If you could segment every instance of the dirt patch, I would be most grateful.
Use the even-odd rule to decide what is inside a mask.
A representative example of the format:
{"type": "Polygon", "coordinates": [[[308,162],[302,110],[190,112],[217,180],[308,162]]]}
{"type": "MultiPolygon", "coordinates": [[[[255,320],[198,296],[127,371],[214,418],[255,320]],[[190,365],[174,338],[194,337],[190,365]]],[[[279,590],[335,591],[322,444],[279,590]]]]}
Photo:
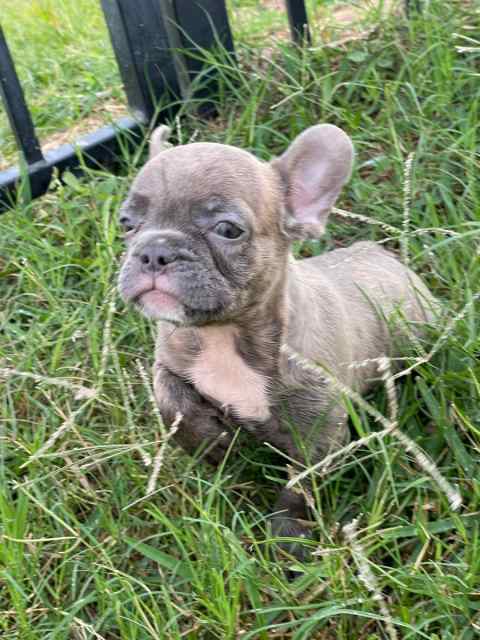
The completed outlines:
{"type": "MultiPolygon", "coordinates": [[[[81,137],[111,123],[116,120],[128,115],[128,109],[126,104],[116,100],[111,99],[100,101],[93,109],[91,113],[80,120],[72,126],[45,136],[39,135],[42,151],[47,152],[65,144],[72,144],[81,137]]],[[[0,154],[0,171],[7,169],[16,162],[16,157],[4,156],[0,154]]]]}
{"type": "Polygon", "coordinates": [[[97,104],[94,108],[91,114],[82,119],[70,128],[56,132],[46,137],[41,141],[43,151],[48,151],[56,148],[64,144],[72,143],[82,136],[92,132],[101,127],[105,126],[118,119],[128,115],[128,110],[125,104],[112,100],[97,104]]]}
{"type": "Polygon", "coordinates": [[[328,44],[339,43],[344,44],[351,40],[367,37],[377,26],[380,21],[393,14],[397,14],[403,12],[403,2],[399,0],[359,0],[354,4],[340,3],[336,4],[324,5],[317,10],[314,18],[311,22],[311,29],[314,43],[328,44]]]}
{"type": "Polygon", "coordinates": [[[261,5],[268,9],[273,9],[278,10],[280,11],[285,10],[285,4],[284,0],[262,0],[261,5]]]}

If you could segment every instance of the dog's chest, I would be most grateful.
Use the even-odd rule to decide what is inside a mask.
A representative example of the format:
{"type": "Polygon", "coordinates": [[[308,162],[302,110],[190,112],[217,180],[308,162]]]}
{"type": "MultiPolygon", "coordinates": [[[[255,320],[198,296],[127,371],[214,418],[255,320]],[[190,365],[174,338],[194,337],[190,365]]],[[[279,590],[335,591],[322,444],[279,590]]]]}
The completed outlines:
{"type": "Polygon", "coordinates": [[[189,338],[188,353],[183,352],[177,336],[176,345],[172,342],[170,347],[174,349],[174,359],[181,369],[178,373],[190,381],[201,395],[213,401],[237,419],[246,420],[265,421],[270,417],[269,402],[267,387],[267,378],[249,365],[238,351],[236,345],[236,327],[228,325],[207,327],[195,330],[196,345],[194,349],[192,337],[189,338]]]}
{"type": "Polygon", "coordinates": [[[240,420],[266,421],[270,416],[268,389],[268,378],[248,364],[239,352],[236,345],[237,331],[233,324],[192,329],[178,329],[165,335],[160,334],[157,346],[157,360],[173,372],[189,381],[201,395],[223,408],[225,412],[240,420]]]}

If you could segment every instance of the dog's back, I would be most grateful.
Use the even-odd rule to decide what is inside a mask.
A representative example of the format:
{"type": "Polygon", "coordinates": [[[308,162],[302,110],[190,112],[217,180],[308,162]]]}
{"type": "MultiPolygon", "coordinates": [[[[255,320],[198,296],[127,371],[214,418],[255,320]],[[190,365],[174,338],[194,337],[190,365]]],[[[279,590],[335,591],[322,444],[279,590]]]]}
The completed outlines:
{"type": "Polygon", "coordinates": [[[377,377],[377,364],[374,360],[386,355],[395,356],[394,346],[396,341],[411,332],[418,335],[424,325],[433,320],[436,304],[430,292],[419,277],[399,261],[397,257],[373,242],[358,242],[348,248],[332,251],[316,257],[298,261],[290,265],[290,279],[291,313],[297,314],[288,338],[290,346],[304,357],[324,366],[345,383],[361,391],[368,388],[371,377],[377,377]],[[322,332],[314,329],[317,324],[322,323],[322,332]],[[299,324],[298,315],[303,319],[299,324]]]}

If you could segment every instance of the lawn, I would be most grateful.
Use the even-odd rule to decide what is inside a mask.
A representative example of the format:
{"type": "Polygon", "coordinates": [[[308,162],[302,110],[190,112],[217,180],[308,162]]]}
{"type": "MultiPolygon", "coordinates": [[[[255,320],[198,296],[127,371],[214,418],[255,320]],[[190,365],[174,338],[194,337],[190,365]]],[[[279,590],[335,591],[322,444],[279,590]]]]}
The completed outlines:
{"type": "MultiPolygon", "coordinates": [[[[0,20],[43,148],[48,151],[66,142],[72,143],[82,135],[127,114],[120,78],[99,0],[4,0],[0,15],[0,20]]],[[[289,39],[288,21],[282,0],[227,0],[232,31],[238,41],[248,44],[270,49],[275,40],[289,39]]],[[[332,40],[353,29],[350,22],[357,21],[354,29],[360,30],[372,19],[377,19],[379,11],[369,0],[362,0],[353,8],[331,0],[323,2],[308,0],[307,4],[315,38],[332,40]]],[[[16,145],[5,114],[0,105],[0,171],[17,161],[16,145]]]]}
{"type": "MultiPolygon", "coordinates": [[[[399,429],[413,440],[436,465],[444,481],[463,498],[459,508],[395,435],[374,439],[344,455],[315,479],[315,523],[312,560],[295,568],[302,575],[290,583],[283,572],[293,564],[287,557],[274,562],[267,517],[279,485],[286,480],[273,451],[241,442],[218,472],[172,446],[162,447],[165,432],[152,404],[149,376],[155,327],[122,304],[114,286],[122,243],[116,219],[119,205],[146,154],[125,155],[119,175],[90,171],[86,180],[67,175],[64,185],[57,181],[43,198],[0,215],[0,476],[0,633],[8,640],[290,639],[347,640],[408,639],[471,640],[480,632],[479,450],[480,432],[479,300],[480,296],[480,204],[478,147],[480,43],[477,8],[470,2],[425,1],[423,15],[378,19],[369,37],[333,44],[317,39],[311,49],[301,52],[279,39],[266,49],[258,46],[258,32],[238,46],[240,67],[219,63],[218,119],[204,122],[186,104],[174,125],[175,141],[206,140],[239,145],[267,159],[278,153],[306,126],[327,121],[343,127],[354,140],[357,154],[353,175],[339,202],[339,208],[322,240],[295,247],[299,258],[365,238],[379,241],[403,257],[427,282],[445,309],[438,325],[404,364],[413,370],[395,381],[399,429]],[[358,518],[354,540],[348,525],[358,518]]],[[[93,65],[85,75],[59,72],[57,89],[50,77],[46,96],[59,101],[44,111],[45,127],[53,131],[78,121],[74,95],[87,105],[96,91],[106,91],[103,77],[111,77],[111,98],[122,104],[121,89],[111,57],[101,55],[102,25],[94,28],[85,21],[81,59],[93,65]]],[[[384,428],[372,415],[372,406],[389,420],[392,408],[392,390],[379,389],[364,407],[347,398],[354,441],[384,428]]],[[[39,27],[23,50],[25,63],[47,49],[39,27]]],[[[70,47],[56,42],[68,67],[70,47]]],[[[30,93],[41,79],[32,76],[30,93]]],[[[30,2],[32,10],[49,3],[30,2]]]]}

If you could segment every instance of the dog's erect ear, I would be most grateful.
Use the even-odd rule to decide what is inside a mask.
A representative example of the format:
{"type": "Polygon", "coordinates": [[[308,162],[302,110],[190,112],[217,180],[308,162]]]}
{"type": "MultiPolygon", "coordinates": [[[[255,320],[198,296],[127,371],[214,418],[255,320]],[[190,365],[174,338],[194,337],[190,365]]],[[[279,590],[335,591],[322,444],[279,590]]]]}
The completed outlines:
{"type": "Polygon", "coordinates": [[[149,152],[149,159],[151,159],[163,151],[173,146],[167,141],[170,136],[171,130],[168,126],[164,125],[160,125],[159,127],[155,128],[150,139],[149,152]]]}
{"type": "Polygon", "coordinates": [[[272,166],[280,173],[286,189],[287,219],[285,223],[285,229],[292,239],[311,238],[319,237],[323,233],[328,215],[338,196],[342,187],[350,177],[354,154],[352,142],[345,132],[333,125],[324,124],[310,127],[297,137],[284,154],[272,161],[272,166]]]}

